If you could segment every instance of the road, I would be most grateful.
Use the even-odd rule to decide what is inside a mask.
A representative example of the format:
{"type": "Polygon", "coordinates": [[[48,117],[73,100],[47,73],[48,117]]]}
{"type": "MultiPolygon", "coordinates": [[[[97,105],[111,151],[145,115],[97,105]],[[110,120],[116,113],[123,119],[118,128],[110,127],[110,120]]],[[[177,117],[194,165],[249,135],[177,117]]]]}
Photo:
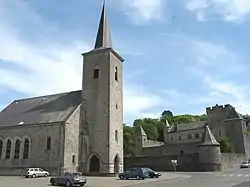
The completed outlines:
{"type": "Polygon", "coordinates": [[[181,179],[175,179],[168,181],[163,181],[155,183],[150,184],[144,184],[143,187],[195,187],[245,187],[250,187],[250,169],[235,169],[235,170],[219,172],[199,173],[184,173],[182,174],[187,174],[191,176],[192,177],[181,179]]]}
{"type": "MultiPolygon", "coordinates": [[[[196,173],[185,172],[181,173],[177,172],[173,173],[174,172],[168,173],[162,173],[162,176],[158,179],[134,180],[119,180],[116,178],[94,177],[88,177],[88,181],[86,187],[101,187],[105,185],[111,187],[250,187],[250,168],[248,169],[237,169],[229,171],[217,172],[194,172],[196,173]]],[[[51,186],[49,183],[49,178],[44,178],[26,179],[22,177],[6,177],[0,176],[0,187],[46,187],[51,186]]]]}

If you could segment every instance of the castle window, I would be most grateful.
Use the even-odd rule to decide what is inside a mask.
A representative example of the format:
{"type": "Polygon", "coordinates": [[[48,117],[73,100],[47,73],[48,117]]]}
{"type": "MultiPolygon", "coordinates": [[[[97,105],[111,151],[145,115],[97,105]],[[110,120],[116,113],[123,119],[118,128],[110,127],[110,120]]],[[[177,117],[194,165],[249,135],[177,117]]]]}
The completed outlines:
{"type": "Polygon", "coordinates": [[[95,68],[97,69],[94,69],[94,79],[97,79],[99,76],[99,69],[95,68]]]}
{"type": "Polygon", "coordinates": [[[3,142],[0,138],[0,158],[1,160],[3,149],[3,142]]]}
{"type": "Polygon", "coordinates": [[[26,138],[24,142],[23,156],[23,159],[28,159],[29,155],[29,145],[30,143],[28,138],[26,138]]]}
{"type": "Polygon", "coordinates": [[[179,140],[181,140],[181,136],[179,136],[179,140]]]}
{"type": "Polygon", "coordinates": [[[20,141],[21,140],[17,139],[15,145],[14,159],[19,159],[20,147],[20,141]]]}
{"type": "Polygon", "coordinates": [[[188,136],[188,139],[191,139],[192,137],[190,133],[188,136]]]}
{"type": "Polygon", "coordinates": [[[73,155],[72,158],[72,163],[75,164],[75,159],[76,155],[73,155]]]}
{"type": "Polygon", "coordinates": [[[219,131],[219,136],[221,136],[221,131],[219,131]]]}
{"type": "Polygon", "coordinates": [[[182,149],[180,152],[181,155],[185,153],[184,152],[182,149]]]}
{"type": "Polygon", "coordinates": [[[173,141],[173,136],[171,136],[171,141],[173,141]]]}
{"type": "Polygon", "coordinates": [[[115,130],[115,139],[117,143],[118,141],[118,132],[119,131],[115,130]]]}
{"type": "Polygon", "coordinates": [[[6,152],[5,159],[10,159],[11,149],[11,145],[12,147],[11,142],[11,141],[12,140],[8,139],[6,148],[6,152]]]}
{"type": "Polygon", "coordinates": [[[199,133],[198,133],[196,134],[195,135],[195,139],[199,139],[199,133]]]}
{"type": "Polygon", "coordinates": [[[115,67],[115,80],[118,81],[118,69],[119,68],[115,67]]]}
{"type": "Polygon", "coordinates": [[[51,148],[51,137],[47,137],[47,150],[50,150],[51,148]]]}
{"type": "Polygon", "coordinates": [[[116,103],[116,109],[118,109],[118,105],[116,103]]]}

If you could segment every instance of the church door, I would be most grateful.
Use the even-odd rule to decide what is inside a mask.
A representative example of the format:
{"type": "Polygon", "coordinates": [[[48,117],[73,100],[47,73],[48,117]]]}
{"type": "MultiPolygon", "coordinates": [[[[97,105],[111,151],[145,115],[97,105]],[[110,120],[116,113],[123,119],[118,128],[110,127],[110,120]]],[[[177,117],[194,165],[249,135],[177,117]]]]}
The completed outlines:
{"type": "Polygon", "coordinates": [[[90,168],[90,172],[100,172],[100,162],[97,156],[95,155],[93,155],[90,160],[90,166],[89,164],[90,168]]]}
{"type": "Polygon", "coordinates": [[[114,159],[114,173],[119,173],[119,169],[120,171],[119,166],[119,157],[117,154],[114,159]]]}

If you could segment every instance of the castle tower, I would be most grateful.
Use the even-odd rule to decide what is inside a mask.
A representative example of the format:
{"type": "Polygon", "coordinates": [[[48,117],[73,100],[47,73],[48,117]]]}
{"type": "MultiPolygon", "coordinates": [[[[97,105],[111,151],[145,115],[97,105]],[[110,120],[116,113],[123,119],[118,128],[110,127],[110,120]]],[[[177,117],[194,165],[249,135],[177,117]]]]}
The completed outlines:
{"type": "Polygon", "coordinates": [[[88,52],[83,54],[84,61],[83,68],[82,95],[83,99],[82,116],[82,125],[81,134],[82,144],[80,153],[81,161],[80,165],[83,171],[83,172],[100,173],[115,173],[123,171],[123,90],[122,67],[123,58],[113,49],[110,34],[106,13],[105,3],[104,2],[102,11],[94,49],[88,52]]]}
{"type": "Polygon", "coordinates": [[[135,147],[135,153],[136,155],[140,155],[142,153],[142,149],[146,143],[147,141],[147,135],[141,125],[137,130],[136,132],[135,147]]]}
{"type": "Polygon", "coordinates": [[[220,144],[217,142],[210,129],[207,125],[205,128],[206,128],[205,130],[203,142],[199,145],[199,165],[200,171],[217,171],[221,170],[221,157],[220,144]]]}

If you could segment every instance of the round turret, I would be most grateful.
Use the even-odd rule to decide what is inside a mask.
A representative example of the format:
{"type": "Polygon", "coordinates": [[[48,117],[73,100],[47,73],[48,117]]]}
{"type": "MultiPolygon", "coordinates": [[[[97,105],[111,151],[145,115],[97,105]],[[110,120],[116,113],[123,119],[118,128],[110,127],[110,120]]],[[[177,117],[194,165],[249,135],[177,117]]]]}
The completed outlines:
{"type": "Polygon", "coordinates": [[[220,145],[216,140],[209,128],[210,127],[206,126],[204,137],[204,141],[198,146],[199,148],[199,167],[200,171],[220,171],[221,169],[221,163],[222,165],[221,156],[220,145]]]}

